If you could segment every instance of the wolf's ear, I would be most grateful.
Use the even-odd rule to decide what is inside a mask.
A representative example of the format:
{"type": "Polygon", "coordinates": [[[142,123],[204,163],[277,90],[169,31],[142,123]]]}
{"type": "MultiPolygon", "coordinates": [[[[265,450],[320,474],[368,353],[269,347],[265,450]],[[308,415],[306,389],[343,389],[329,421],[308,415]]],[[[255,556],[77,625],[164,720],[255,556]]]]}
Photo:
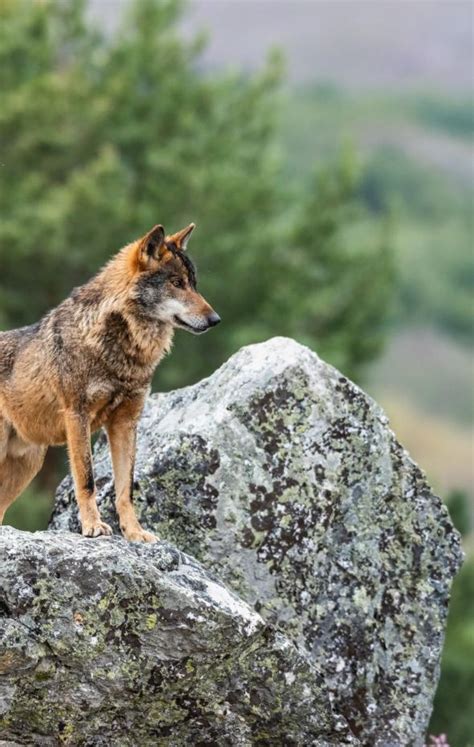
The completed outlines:
{"type": "Polygon", "coordinates": [[[165,232],[163,226],[161,225],[156,225],[140,240],[138,248],[138,255],[137,257],[139,265],[142,269],[149,269],[152,264],[157,262],[166,250],[165,239],[165,232]]]}
{"type": "Polygon", "coordinates": [[[178,250],[182,251],[186,250],[189,239],[195,227],[195,223],[190,223],[187,227],[179,231],[171,236],[167,237],[166,241],[170,243],[174,243],[178,250]]]}

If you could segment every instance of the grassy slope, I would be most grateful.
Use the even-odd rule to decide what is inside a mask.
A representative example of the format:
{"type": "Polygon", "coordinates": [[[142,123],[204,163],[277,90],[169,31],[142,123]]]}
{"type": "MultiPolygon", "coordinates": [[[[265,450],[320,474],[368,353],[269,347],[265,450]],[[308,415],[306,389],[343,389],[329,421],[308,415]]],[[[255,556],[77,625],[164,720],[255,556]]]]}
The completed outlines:
{"type": "Polygon", "coordinates": [[[474,491],[473,438],[472,422],[474,406],[472,395],[474,364],[473,354],[436,331],[424,328],[403,330],[392,338],[383,357],[371,371],[367,389],[382,405],[389,416],[396,435],[417,462],[427,473],[436,490],[444,497],[453,490],[461,489],[473,497],[474,491]]]}
{"type": "Polygon", "coordinates": [[[291,89],[287,94],[287,103],[282,112],[289,173],[299,178],[304,177],[321,156],[336,152],[343,141],[353,142],[365,156],[382,144],[396,145],[416,161],[433,166],[466,186],[470,183],[473,134],[473,103],[469,97],[459,95],[452,98],[436,92],[420,93],[387,93],[345,91],[330,83],[291,89]]]}

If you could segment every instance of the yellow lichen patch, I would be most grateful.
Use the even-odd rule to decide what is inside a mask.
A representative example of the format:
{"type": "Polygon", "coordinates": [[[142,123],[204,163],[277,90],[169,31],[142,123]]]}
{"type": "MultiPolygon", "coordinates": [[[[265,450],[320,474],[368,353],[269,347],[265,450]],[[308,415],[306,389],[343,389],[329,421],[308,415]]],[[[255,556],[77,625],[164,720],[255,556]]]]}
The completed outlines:
{"type": "Polygon", "coordinates": [[[155,628],[157,622],[157,618],[156,614],[149,614],[146,618],[146,626],[148,630],[151,630],[155,628]]]}
{"type": "Polygon", "coordinates": [[[73,744],[71,739],[74,732],[74,728],[71,723],[67,723],[64,727],[61,733],[58,737],[58,741],[63,744],[73,744]]]}

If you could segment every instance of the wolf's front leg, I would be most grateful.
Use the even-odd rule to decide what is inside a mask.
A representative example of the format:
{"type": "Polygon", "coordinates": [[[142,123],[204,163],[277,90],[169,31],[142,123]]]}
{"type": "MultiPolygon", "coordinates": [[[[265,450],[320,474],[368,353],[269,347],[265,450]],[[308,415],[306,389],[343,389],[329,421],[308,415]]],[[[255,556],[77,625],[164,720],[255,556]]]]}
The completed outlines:
{"type": "Polygon", "coordinates": [[[68,410],[64,414],[69,456],[75,489],[76,499],[78,503],[83,536],[94,537],[113,534],[110,526],[101,520],[97,505],[92,461],[90,424],[86,413],[68,410]]]}
{"type": "Polygon", "coordinates": [[[143,407],[144,398],[140,396],[132,400],[128,400],[115,409],[106,425],[113,465],[116,497],[116,506],[119,517],[121,530],[126,540],[152,542],[156,541],[155,535],[143,529],[137,519],[132,500],[134,463],[135,459],[136,439],[136,429],[138,420],[143,407]]]}

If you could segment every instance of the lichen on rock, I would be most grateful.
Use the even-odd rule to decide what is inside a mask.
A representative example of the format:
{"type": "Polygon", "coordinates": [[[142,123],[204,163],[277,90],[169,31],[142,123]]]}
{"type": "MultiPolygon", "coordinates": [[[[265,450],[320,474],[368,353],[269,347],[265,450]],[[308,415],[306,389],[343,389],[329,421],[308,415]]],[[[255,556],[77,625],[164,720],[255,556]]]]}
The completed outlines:
{"type": "Polygon", "coordinates": [[[164,541],[152,546],[133,544],[115,537],[94,542],[70,533],[44,532],[33,535],[5,527],[0,530],[0,566],[2,570],[0,633],[0,738],[23,744],[48,745],[180,745],[209,744],[248,745],[275,738],[277,743],[300,744],[329,739],[338,733],[343,743],[353,743],[346,721],[333,713],[319,674],[291,641],[265,624],[261,616],[205,571],[198,563],[164,541]]]}
{"type": "MultiPolygon", "coordinates": [[[[137,548],[117,539],[104,545],[144,566],[160,557],[166,579],[177,572],[166,565],[164,558],[192,556],[208,570],[218,597],[225,592],[241,606],[234,621],[230,608],[215,621],[216,636],[203,660],[189,652],[186,666],[200,667],[183,699],[175,700],[178,685],[164,683],[150,708],[153,723],[164,718],[158,744],[189,744],[213,734],[214,744],[299,744],[422,745],[437,681],[450,584],[461,560],[459,540],[444,506],[427,485],[425,477],[396,440],[381,409],[365,393],[306,348],[289,339],[278,338],[242,349],[212,376],[193,387],[150,397],[140,424],[135,479],[135,501],[142,523],[169,543],[155,549],[137,548]],[[200,722],[195,715],[208,698],[221,712],[200,722]],[[250,633],[242,623],[243,608],[256,627],[250,633]]],[[[117,600],[117,588],[125,588],[125,578],[111,568],[94,608],[104,619],[105,646],[139,645],[139,672],[127,657],[128,674],[103,661],[101,666],[116,674],[117,687],[148,697],[149,682],[143,674],[158,657],[160,676],[166,670],[166,683],[188,681],[177,665],[160,661],[168,648],[176,650],[197,644],[191,633],[183,638],[163,616],[163,594],[168,603],[170,592],[148,590],[145,571],[125,609],[117,600]]],[[[118,532],[111,470],[105,439],[100,438],[94,453],[101,514],[118,532]]],[[[70,478],[59,487],[52,529],[78,532],[79,526],[70,478]]],[[[52,617],[52,581],[48,565],[44,580],[45,626],[52,617]]],[[[43,637],[36,639],[29,649],[34,661],[48,660],[43,637]]],[[[19,624],[17,613],[3,618],[10,626],[2,638],[13,641],[19,624]]],[[[61,634],[58,639],[66,660],[74,639],[61,634]]],[[[77,574],[89,578],[91,599],[95,595],[98,574],[82,573],[77,574]]],[[[94,714],[105,714],[100,687],[94,714]]],[[[211,630],[211,608],[203,602],[204,615],[211,630]]],[[[25,656],[10,645],[8,656],[25,656]]],[[[197,616],[200,603],[198,593],[192,610],[197,616]]],[[[10,698],[8,687],[0,698],[0,704],[10,698]]],[[[134,712],[141,707],[134,695],[134,712]]]]}

